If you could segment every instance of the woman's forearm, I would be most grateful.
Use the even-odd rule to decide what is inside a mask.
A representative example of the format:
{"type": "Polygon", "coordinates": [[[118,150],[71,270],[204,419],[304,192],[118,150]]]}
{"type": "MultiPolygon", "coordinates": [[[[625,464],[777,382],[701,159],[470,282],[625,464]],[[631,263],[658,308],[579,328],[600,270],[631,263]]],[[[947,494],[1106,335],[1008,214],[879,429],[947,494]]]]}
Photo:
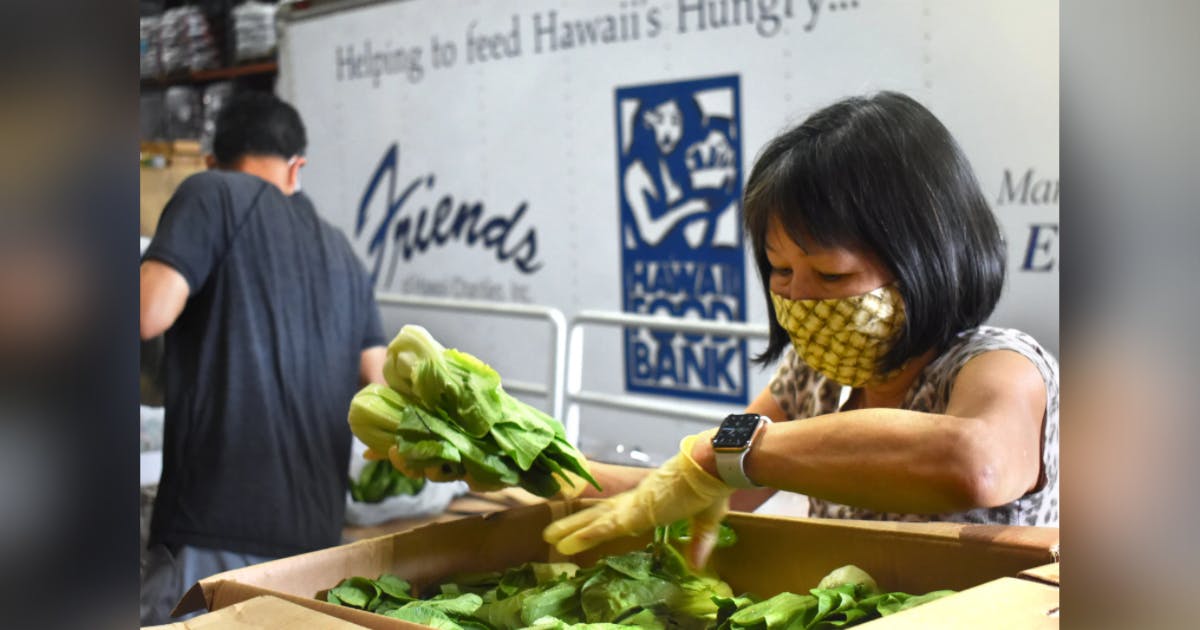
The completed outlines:
{"type": "MultiPolygon", "coordinates": [[[[976,507],[983,501],[981,486],[988,485],[988,475],[998,474],[982,444],[976,420],[893,409],[866,409],[770,425],[745,459],[746,474],[758,484],[878,511],[914,513],[934,513],[959,511],[976,507]]],[[[716,474],[711,443],[697,444],[692,454],[706,471],[716,474]]]]}

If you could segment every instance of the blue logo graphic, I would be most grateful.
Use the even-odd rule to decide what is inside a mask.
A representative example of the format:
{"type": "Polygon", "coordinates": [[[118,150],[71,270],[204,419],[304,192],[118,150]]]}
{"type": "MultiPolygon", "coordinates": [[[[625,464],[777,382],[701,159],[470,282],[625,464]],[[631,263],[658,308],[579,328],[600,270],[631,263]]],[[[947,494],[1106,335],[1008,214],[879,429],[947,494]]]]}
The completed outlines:
{"type": "MultiPolygon", "coordinates": [[[[620,88],[615,93],[617,131],[623,307],[626,312],[740,322],[745,321],[744,255],[741,225],[742,162],[739,76],[730,76],[620,88]]],[[[626,387],[629,391],[744,404],[747,400],[746,373],[746,345],[744,340],[700,334],[686,334],[629,327],[624,332],[626,387]]]]}

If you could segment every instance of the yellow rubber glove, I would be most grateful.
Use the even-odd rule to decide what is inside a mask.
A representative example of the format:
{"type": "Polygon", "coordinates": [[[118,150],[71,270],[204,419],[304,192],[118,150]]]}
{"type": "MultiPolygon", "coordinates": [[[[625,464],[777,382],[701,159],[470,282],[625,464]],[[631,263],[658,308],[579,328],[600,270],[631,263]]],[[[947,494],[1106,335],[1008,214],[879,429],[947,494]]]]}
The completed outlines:
{"type": "Polygon", "coordinates": [[[728,501],[733,489],[722,481],[704,471],[690,456],[696,439],[711,439],[712,430],[686,437],[681,441],[680,452],[648,476],[635,488],[582,511],[551,523],[543,532],[543,539],[565,555],[573,555],[622,536],[636,535],[658,526],[666,525],[681,519],[691,519],[692,542],[688,557],[694,568],[703,566],[712,550],[720,521],[728,509],[728,501]]]}

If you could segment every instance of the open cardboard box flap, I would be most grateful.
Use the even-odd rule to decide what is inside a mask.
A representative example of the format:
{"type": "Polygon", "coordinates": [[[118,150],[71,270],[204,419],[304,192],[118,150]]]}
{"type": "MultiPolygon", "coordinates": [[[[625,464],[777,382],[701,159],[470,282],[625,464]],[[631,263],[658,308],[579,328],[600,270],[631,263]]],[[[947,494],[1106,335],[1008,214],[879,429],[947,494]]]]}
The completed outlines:
{"type": "Polygon", "coordinates": [[[972,629],[995,628],[1031,630],[1058,628],[1059,591],[1057,587],[1029,580],[1007,577],[990,581],[955,594],[867,623],[871,630],[927,630],[931,628],[967,628],[972,629]]]}
{"type": "Polygon", "coordinates": [[[292,628],[304,628],[310,630],[361,630],[363,626],[322,614],[306,607],[271,596],[260,595],[215,611],[186,620],[164,625],[144,627],[143,630],[276,630],[292,628]]]}
{"type": "Polygon", "coordinates": [[[1020,572],[1020,576],[1024,578],[1038,581],[1055,586],[1059,586],[1060,580],[1060,566],[1058,562],[1057,562],[1033,568],[1020,572]]]}
{"type": "MultiPolygon", "coordinates": [[[[737,592],[767,597],[783,591],[806,592],[831,570],[847,564],[857,565],[872,575],[883,589],[919,593],[942,589],[964,590],[1050,562],[1059,537],[1058,528],[1013,527],[948,523],[907,523],[785,518],[732,513],[726,519],[738,534],[738,544],[715,552],[710,566],[737,592]]],[[[547,503],[444,522],[213,575],[194,585],[175,608],[174,615],[204,608],[216,610],[256,595],[273,595],[355,623],[374,628],[420,628],[406,622],[327,603],[317,597],[346,577],[392,573],[410,581],[422,596],[444,578],[460,572],[502,570],[530,561],[558,561],[564,559],[541,540],[541,531],[548,523],[595,501],[547,503]]],[[[649,542],[649,534],[618,540],[570,558],[581,566],[589,566],[602,556],[639,549],[649,542]]]]}

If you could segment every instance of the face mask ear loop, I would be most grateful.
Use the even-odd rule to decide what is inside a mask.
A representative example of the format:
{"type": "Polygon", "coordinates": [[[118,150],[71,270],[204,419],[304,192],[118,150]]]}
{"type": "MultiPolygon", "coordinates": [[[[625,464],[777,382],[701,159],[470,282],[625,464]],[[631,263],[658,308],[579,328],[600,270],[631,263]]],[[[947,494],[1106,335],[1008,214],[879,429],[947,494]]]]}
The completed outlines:
{"type": "MultiPolygon", "coordinates": [[[[296,173],[295,182],[293,188],[293,194],[300,191],[301,187],[299,169],[296,173]]],[[[300,160],[300,156],[294,156],[287,161],[287,167],[289,170],[300,160]]]]}

